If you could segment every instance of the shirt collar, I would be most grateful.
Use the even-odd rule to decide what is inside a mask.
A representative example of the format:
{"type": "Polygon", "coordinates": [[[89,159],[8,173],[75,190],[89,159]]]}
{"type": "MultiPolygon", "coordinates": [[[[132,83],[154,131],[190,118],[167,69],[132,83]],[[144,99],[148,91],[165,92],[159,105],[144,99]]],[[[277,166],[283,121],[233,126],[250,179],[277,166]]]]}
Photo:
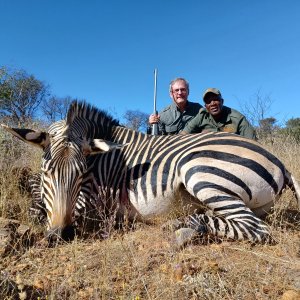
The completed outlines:
{"type": "Polygon", "coordinates": [[[223,106],[222,109],[222,114],[221,118],[217,121],[208,113],[206,109],[205,109],[208,115],[208,118],[215,122],[216,123],[220,123],[224,124],[229,123],[231,122],[230,113],[230,108],[229,108],[225,106],[223,106]]]}
{"type": "MultiPolygon", "coordinates": [[[[174,100],[173,101],[171,105],[173,109],[179,111],[180,113],[180,110],[178,106],[176,104],[174,100]]],[[[189,108],[189,102],[187,99],[187,104],[185,109],[184,112],[186,112],[189,108]]]]}

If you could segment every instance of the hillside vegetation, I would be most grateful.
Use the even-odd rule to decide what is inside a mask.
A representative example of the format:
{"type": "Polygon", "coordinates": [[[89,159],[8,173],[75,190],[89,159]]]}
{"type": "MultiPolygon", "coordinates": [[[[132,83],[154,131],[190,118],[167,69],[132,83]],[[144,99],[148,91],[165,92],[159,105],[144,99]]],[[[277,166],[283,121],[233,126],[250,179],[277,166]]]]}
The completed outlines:
{"type": "MultiPolygon", "coordinates": [[[[294,195],[288,190],[284,192],[267,220],[276,241],[276,245],[255,245],[245,242],[211,242],[204,244],[192,243],[183,249],[177,249],[174,244],[172,232],[162,230],[161,225],[165,220],[156,220],[151,224],[136,223],[132,225],[126,224],[122,230],[113,230],[109,238],[102,241],[95,232],[85,238],[77,237],[73,242],[63,243],[50,247],[43,237],[43,226],[33,223],[27,214],[31,199],[24,186],[20,188],[20,181],[24,176],[24,167],[30,167],[33,172],[39,170],[41,152],[28,147],[0,130],[0,217],[17,220],[30,227],[32,239],[30,243],[19,244],[7,253],[3,253],[0,262],[0,299],[154,299],[300,299],[300,215],[294,195]]],[[[265,143],[267,148],[283,161],[300,183],[300,145],[288,137],[284,139],[273,139],[271,144],[265,143]]]]}

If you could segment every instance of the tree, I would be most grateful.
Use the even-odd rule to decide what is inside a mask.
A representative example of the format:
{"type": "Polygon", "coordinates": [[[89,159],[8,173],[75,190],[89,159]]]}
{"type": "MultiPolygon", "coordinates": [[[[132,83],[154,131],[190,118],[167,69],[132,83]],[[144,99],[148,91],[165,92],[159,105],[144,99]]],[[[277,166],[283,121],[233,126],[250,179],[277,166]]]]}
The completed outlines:
{"type": "Polygon", "coordinates": [[[5,118],[15,124],[21,124],[33,118],[40,104],[48,95],[48,87],[41,81],[37,79],[32,75],[28,75],[24,70],[9,71],[4,67],[0,67],[0,117],[5,118]]]}
{"type": "Polygon", "coordinates": [[[292,136],[298,142],[300,142],[300,118],[291,118],[286,122],[286,126],[285,131],[288,135],[292,136]]]}
{"type": "Polygon", "coordinates": [[[68,110],[69,106],[74,99],[73,99],[69,96],[63,98],[55,97],[57,96],[53,96],[41,103],[41,111],[46,119],[47,121],[51,122],[51,123],[65,118],[68,110]]]}
{"type": "Polygon", "coordinates": [[[269,118],[269,112],[273,102],[269,95],[263,96],[261,94],[260,90],[258,90],[249,101],[246,102],[241,105],[241,111],[246,117],[253,126],[258,127],[261,125],[261,120],[263,120],[269,118]]]}
{"type": "Polygon", "coordinates": [[[148,114],[142,112],[138,110],[127,110],[123,116],[126,121],[125,126],[138,131],[142,131],[146,132],[148,123],[148,114]]]}
{"type": "Polygon", "coordinates": [[[269,118],[267,118],[260,120],[259,124],[262,131],[266,133],[271,133],[273,130],[277,121],[275,118],[271,117],[269,118]]]}
{"type": "Polygon", "coordinates": [[[270,118],[266,118],[259,121],[259,127],[256,129],[256,133],[259,138],[266,139],[270,138],[269,139],[271,142],[272,143],[274,142],[274,138],[275,132],[277,132],[279,130],[279,126],[276,125],[277,121],[274,117],[268,117],[270,118]]]}
{"type": "Polygon", "coordinates": [[[286,128],[291,129],[300,129],[300,118],[293,118],[289,119],[286,123],[286,128]]]}
{"type": "Polygon", "coordinates": [[[245,115],[248,120],[256,129],[256,134],[259,139],[262,138],[271,137],[271,140],[273,140],[273,130],[278,129],[278,126],[276,126],[277,121],[273,116],[269,116],[271,107],[273,102],[269,95],[262,96],[260,90],[258,90],[249,101],[246,102],[241,105],[241,112],[245,115]]]}

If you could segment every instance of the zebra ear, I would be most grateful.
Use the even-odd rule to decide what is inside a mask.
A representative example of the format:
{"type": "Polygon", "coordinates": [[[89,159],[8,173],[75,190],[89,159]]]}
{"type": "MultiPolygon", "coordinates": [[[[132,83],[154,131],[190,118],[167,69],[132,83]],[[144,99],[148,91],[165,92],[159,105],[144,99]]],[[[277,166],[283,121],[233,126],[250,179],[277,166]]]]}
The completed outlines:
{"type": "Polygon", "coordinates": [[[43,149],[43,150],[49,145],[50,141],[49,135],[47,132],[43,132],[35,131],[30,129],[26,129],[12,128],[7,126],[3,124],[0,125],[7,131],[13,135],[26,143],[30,144],[43,149]]]}
{"type": "Polygon", "coordinates": [[[114,149],[119,149],[126,145],[115,143],[101,139],[95,139],[90,143],[84,143],[83,147],[83,151],[85,155],[91,154],[95,154],[112,151],[114,149]]]}

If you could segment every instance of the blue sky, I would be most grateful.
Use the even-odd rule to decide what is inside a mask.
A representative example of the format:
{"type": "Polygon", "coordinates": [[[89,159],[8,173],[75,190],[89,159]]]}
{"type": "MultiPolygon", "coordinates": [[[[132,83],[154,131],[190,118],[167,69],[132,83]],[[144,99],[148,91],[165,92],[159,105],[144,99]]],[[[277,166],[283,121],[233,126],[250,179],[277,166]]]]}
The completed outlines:
{"type": "Polygon", "coordinates": [[[158,68],[157,108],[160,110],[171,102],[168,93],[169,82],[176,77],[185,77],[190,83],[190,100],[202,103],[202,92],[209,87],[216,87],[221,90],[226,105],[240,110],[242,103],[253,101],[258,92],[263,97],[270,97],[273,103],[266,117],[273,116],[282,124],[290,118],[300,117],[299,89],[300,83],[300,0],[253,0],[249,1],[235,0],[189,0],[185,1],[171,0],[113,0],[107,1],[97,0],[30,0],[26,1],[0,0],[1,27],[0,65],[24,70],[50,85],[52,94],[61,97],[70,96],[74,98],[85,99],[98,107],[109,111],[121,119],[126,110],[139,110],[150,114],[153,109],[153,68],[158,68]]]}

